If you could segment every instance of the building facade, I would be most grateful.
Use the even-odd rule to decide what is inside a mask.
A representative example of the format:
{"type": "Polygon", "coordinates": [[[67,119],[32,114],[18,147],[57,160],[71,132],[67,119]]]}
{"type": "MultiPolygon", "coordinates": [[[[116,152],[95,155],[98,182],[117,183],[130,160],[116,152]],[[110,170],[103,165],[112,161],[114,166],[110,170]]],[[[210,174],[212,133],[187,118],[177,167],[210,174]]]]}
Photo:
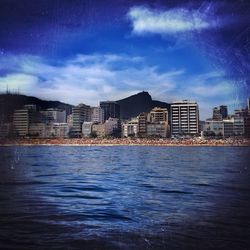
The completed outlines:
{"type": "Polygon", "coordinates": [[[64,110],[57,109],[53,108],[49,108],[49,109],[41,111],[39,112],[41,113],[43,118],[43,122],[50,124],[55,123],[66,123],[66,111],[64,110]]]}
{"type": "Polygon", "coordinates": [[[72,108],[72,136],[75,137],[81,137],[82,135],[82,125],[84,121],[89,122],[91,118],[90,113],[90,106],[84,104],[80,104],[72,108]]]}
{"type": "Polygon", "coordinates": [[[164,138],[168,137],[169,133],[169,127],[168,122],[159,122],[157,123],[148,123],[147,126],[147,136],[150,137],[159,137],[164,138]]]}
{"type": "Polygon", "coordinates": [[[173,136],[178,135],[195,135],[199,133],[199,110],[197,102],[185,100],[183,101],[175,102],[171,104],[171,133],[173,136]]]}
{"type": "Polygon", "coordinates": [[[19,109],[14,111],[13,120],[14,131],[18,137],[19,136],[22,137],[28,135],[29,131],[30,117],[30,113],[28,109],[26,108],[22,109],[19,109]]]}
{"type": "Polygon", "coordinates": [[[153,108],[149,113],[148,116],[148,121],[152,123],[164,122],[168,122],[168,110],[166,108],[162,108],[157,107],[153,108]]]}
{"type": "Polygon", "coordinates": [[[144,113],[139,114],[138,119],[138,136],[141,137],[146,137],[147,135],[147,113],[143,112],[144,113]]]}
{"type": "Polygon", "coordinates": [[[104,121],[104,110],[100,107],[92,107],[91,110],[91,122],[96,123],[104,123],[105,119],[104,121]]]}
{"type": "Polygon", "coordinates": [[[127,137],[132,136],[137,137],[138,135],[139,127],[138,122],[138,118],[134,118],[136,119],[133,119],[129,121],[122,124],[122,137],[127,137]]]}
{"type": "Polygon", "coordinates": [[[82,126],[82,131],[83,137],[91,137],[92,132],[92,128],[93,122],[84,122],[82,126]]]}

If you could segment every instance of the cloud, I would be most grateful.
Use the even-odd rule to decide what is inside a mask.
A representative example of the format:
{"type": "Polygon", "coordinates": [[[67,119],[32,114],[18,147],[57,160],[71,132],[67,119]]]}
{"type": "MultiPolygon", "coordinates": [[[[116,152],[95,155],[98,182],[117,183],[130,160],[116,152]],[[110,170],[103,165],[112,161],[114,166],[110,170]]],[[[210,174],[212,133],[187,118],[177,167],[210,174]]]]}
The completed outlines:
{"type": "Polygon", "coordinates": [[[86,55],[82,54],[63,62],[59,65],[54,65],[46,61],[42,58],[22,55],[20,56],[10,56],[11,59],[6,58],[4,67],[8,67],[12,73],[0,76],[0,91],[5,91],[7,84],[10,90],[15,90],[19,89],[23,94],[36,96],[48,100],[57,100],[72,104],[84,103],[89,105],[96,106],[103,100],[116,100],[121,99],[144,90],[149,91],[153,98],[161,101],[170,102],[182,99],[191,99],[196,101],[200,104],[201,114],[203,119],[208,117],[210,109],[214,106],[231,102],[232,98],[233,88],[231,82],[226,81],[223,72],[210,72],[192,76],[184,69],[179,69],[167,71],[159,71],[158,67],[154,66],[149,66],[143,58],[133,57],[126,55],[104,54],[86,55]]]}
{"type": "Polygon", "coordinates": [[[202,30],[210,28],[215,26],[211,18],[209,19],[206,13],[202,13],[197,10],[190,10],[182,8],[176,8],[164,11],[147,8],[143,6],[137,6],[130,9],[127,15],[132,23],[133,29],[133,33],[138,34],[150,33],[159,34],[170,34],[181,33],[185,32],[202,30]]]}
{"type": "Polygon", "coordinates": [[[139,92],[143,90],[147,90],[153,93],[157,93],[163,88],[166,90],[172,90],[175,86],[171,83],[171,79],[184,73],[183,69],[160,73],[157,67],[147,65],[142,57],[133,57],[126,55],[104,54],[85,55],[81,54],[58,65],[51,64],[41,58],[23,55],[19,56],[11,56],[5,60],[5,66],[13,73],[0,77],[0,91],[5,91],[7,84],[10,89],[14,90],[19,89],[23,94],[32,95],[49,100],[58,100],[73,104],[77,104],[82,102],[91,105],[97,105],[99,101],[106,100],[117,100],[139,92]]]}

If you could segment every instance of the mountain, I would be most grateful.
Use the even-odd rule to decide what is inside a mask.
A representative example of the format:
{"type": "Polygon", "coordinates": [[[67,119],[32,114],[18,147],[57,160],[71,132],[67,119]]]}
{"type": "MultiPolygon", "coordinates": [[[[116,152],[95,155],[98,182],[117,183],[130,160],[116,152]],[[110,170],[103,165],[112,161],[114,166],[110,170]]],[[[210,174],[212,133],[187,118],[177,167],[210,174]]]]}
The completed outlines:
{"type": "Polygon", "coordinates": [[[23,107],[24,105],[29,104],[35,104],[42,109],[53,108],[65,109],[68,115],[71,111],[72,105],[67,104],[57,101],[50,101],[42,100],[38,98],[32,96],[28,96],[17,94],[12,94],[6,93],[8,94],[0,94],[0,112],[1,116],[0,119],[2,119],[6,122],[11,120],[12,115],[15,109],[19,109],[23,107]]]}
{"type": "Polygon", "coordinates": [[[123,99],[117,101],[117,102],[120,106],[120,111],[121,119],[130,119],[130,118],[138,116],[140,113],[144,112],[148,112],[155,107],[167,108],[169,112],[170,110],[170,104],[163,102],[152,100],[152,98],[148,92],[143,91],[139,93],[123,99]]]}
{"type": "MultiPolygon", "coordinates": [[[[65,109],[67,114],[71,113],[72,105],[71,105],[57,101],[50,101],[42,100],[38,98],[32,96],[28,96],[17,94],[12,94],[6,93],[8,94],[0,94],[0,121],[2,120],[6,122],[11,121],[14,110],[22,108],[25,104],[35,104],[42,109],[53,108],[65,109]]],[[[159,107],[166,108],[170,111],[170,105],[167,103],[153,100],[149,93],[144,91],[139,93],[117,101],[120,106],[121,119],[129,119],[138,115],[143,112],[148,112],[155,107],[159,107]]]]}

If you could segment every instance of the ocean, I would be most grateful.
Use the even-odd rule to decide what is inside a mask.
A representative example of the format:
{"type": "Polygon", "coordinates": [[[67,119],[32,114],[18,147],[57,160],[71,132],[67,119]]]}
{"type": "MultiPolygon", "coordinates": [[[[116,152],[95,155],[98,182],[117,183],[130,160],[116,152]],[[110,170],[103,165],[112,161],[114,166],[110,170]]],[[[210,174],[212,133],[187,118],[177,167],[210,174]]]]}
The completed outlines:
{"type": "Polygon", "coordinates": [[[183,147],[121,146],[13,146],[0,148],[0,249],[235,249],[250,249],[250,147],[183,147]]]}

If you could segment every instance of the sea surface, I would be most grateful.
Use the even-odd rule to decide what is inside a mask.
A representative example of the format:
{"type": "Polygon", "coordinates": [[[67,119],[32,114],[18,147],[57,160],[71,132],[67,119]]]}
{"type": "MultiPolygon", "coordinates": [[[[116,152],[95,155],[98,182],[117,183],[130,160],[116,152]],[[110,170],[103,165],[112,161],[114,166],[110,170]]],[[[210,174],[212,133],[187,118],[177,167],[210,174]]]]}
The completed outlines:
{"type": "Polygon", "coordinates": [[[97,147],[75,146],[19,146],[15,147],[0,147],[0,249],[234,249],[250,249],[250,147],[174,147],[128,146],[97,147]]]}

